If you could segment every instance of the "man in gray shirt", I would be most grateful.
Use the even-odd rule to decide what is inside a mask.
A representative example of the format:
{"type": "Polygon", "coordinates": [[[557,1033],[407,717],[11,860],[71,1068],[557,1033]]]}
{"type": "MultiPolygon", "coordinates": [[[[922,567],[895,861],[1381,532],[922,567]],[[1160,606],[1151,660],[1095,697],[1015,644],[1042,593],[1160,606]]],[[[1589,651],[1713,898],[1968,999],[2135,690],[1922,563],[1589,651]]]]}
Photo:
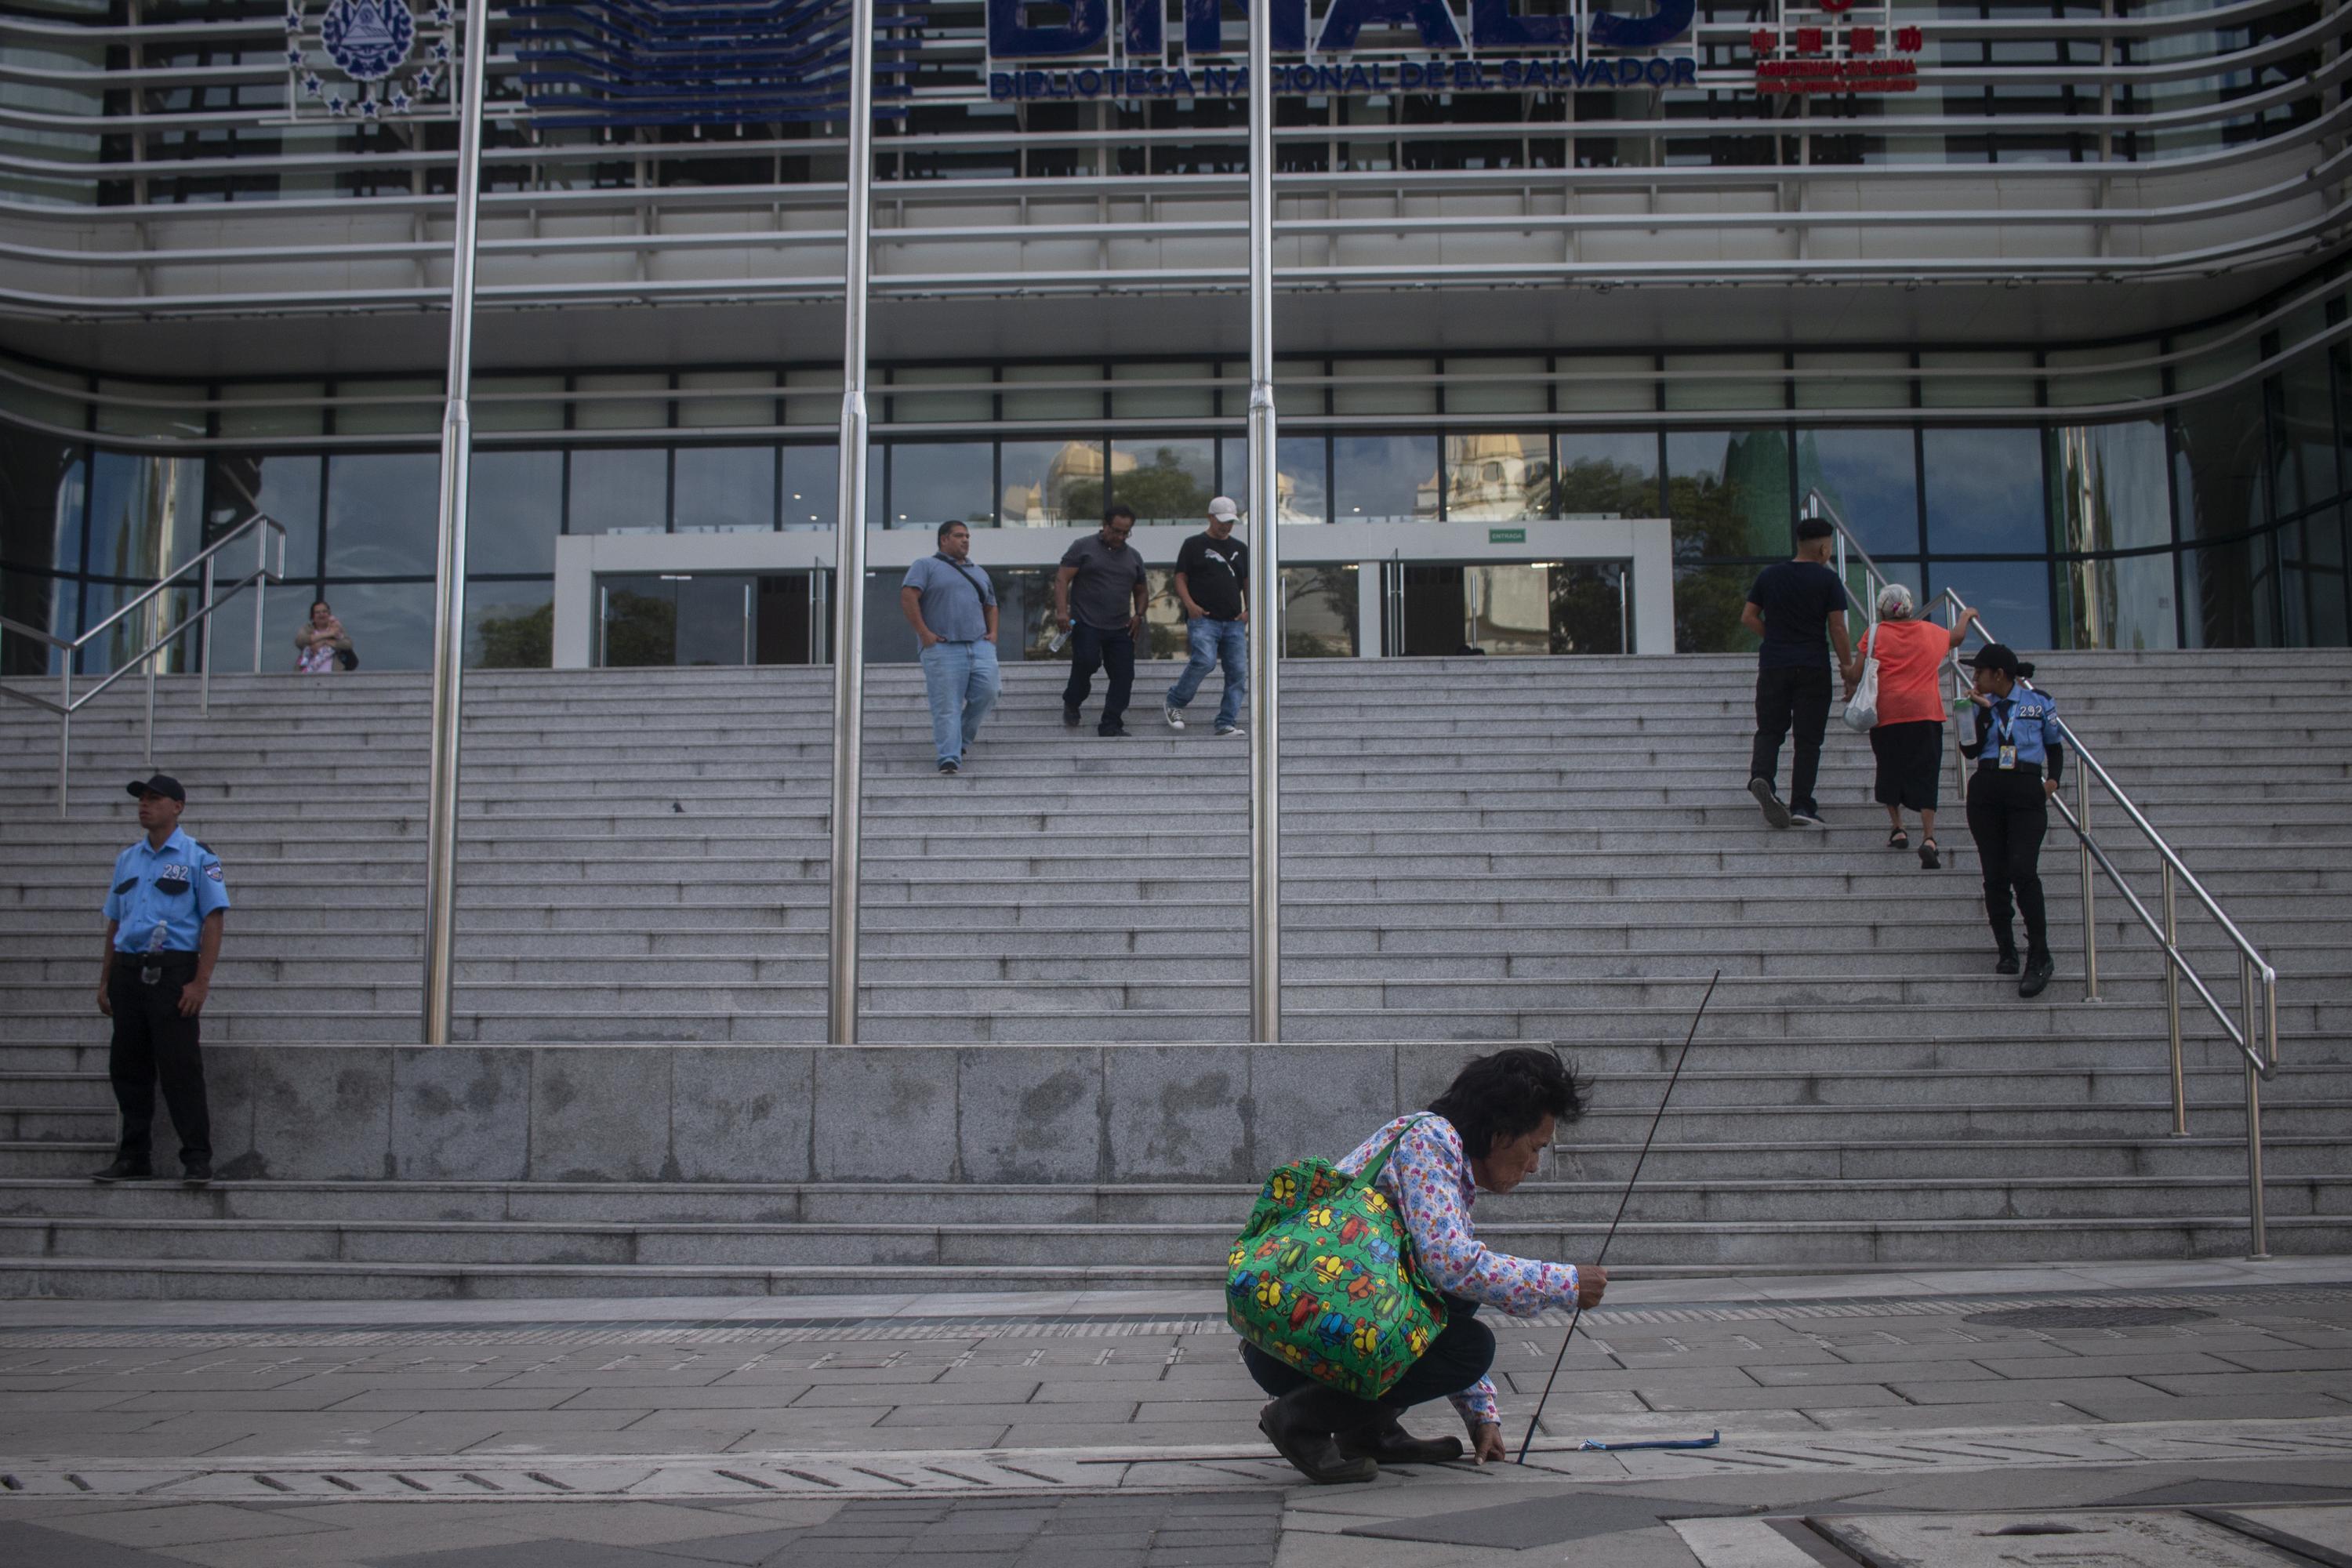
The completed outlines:
{"type": "Polygon", "coordinates": [[[996,646],[999,611],[994,591],[984,571],[968,563],[971,535],[963,522],[950,521],[940,525],[936,554],[915,562],[905,574],[900,597],[902,611],[917,635],[933,729],[939,774],[950,777],[960,773],[963,750],[974,741],[983,720],[998,700],[1001,681],[996,646]]]}
{"type": "Polygon", "coordinates": [[[1097,668],[1108,670],[1105,707],[1097,733],[1107,738],[1128,735],[1121,721],[1132,689],[1136,639],[1143,628],[1148,595],[1146,571],[1140,555],[1127,542],[1136,521],[1131,508],[1115,504],[1098,533],[1074,542],[1062,559],[1055,582],[1056,625],[1072,635],[1074,668],[1063,697],[1065,727],[1076,728],[1097,668]]]}

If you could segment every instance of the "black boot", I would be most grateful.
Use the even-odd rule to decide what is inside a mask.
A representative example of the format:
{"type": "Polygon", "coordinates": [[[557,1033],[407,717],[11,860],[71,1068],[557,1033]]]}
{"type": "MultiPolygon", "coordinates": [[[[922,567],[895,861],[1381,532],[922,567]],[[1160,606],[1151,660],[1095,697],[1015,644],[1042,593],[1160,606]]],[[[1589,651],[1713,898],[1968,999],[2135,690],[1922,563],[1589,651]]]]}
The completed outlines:
{"type": "Polygon", "coordinates": [[[1402,1429],[1397,1412],[1383,1405],[1370,1425],[1338,1436],[1339,1452],[1346,1458],[1370,1458],[1379,1463],[1395,1465],[1444,1463],[1460,1458],[1465,1449],[1460,1438],[1450,1436],[1430,1439],[1415,1438],[1402,1429]]]}
{"type": "Polygon", "coordinates": [[[1338,1431],[1355,1431],[1364,1424],[1366,1402],[1319,1384],[1310,1384],[1293,1391],[1264,1407],[1258,1422],[1261,1431],[1292,1466],[1315,1484],[1369,1482],[1378,1478],[1378,1465],[1370,1458],[1343,1458],[1334,1437],[1338,1431]]]}
{"type": "Polygon", "coordinates": [[[2005,975],[2017,974],[2020,971],[2019,958],[2014,947],[2004,947],[2000,950],[1995,971],[1997,974],[2005,975]]]}
{"type": "Polygon", "coordinates": [[[2020,998],[2029,999],[2039,995],[2045,988],[2054,974],[2054,962],[2050,952],[2029,950],[2025,969],[2018,987],[2020,998]]]}

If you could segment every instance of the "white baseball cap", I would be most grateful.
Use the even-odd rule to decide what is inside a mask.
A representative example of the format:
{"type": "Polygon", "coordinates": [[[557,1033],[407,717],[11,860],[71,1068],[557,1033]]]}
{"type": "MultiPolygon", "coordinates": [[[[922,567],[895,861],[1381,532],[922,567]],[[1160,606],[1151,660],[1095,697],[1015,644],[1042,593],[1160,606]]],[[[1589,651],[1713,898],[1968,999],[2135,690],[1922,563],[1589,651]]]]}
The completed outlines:
{"type": "Polygon", "coordinates": [[[1230,521],[1237,518],[1238,510],[1235,503],[1230,497],[1217,496],[1211,500],[1207,509],[1207,514],[1210,518],[1222,521],[1230,521]]]}

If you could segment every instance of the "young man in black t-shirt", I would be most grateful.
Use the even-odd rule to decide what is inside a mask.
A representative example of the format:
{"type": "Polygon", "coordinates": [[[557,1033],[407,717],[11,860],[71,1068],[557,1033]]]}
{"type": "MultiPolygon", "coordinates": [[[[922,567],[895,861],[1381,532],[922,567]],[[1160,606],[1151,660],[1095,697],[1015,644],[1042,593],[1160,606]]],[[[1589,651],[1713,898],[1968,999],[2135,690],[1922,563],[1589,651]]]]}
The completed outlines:
{"type": "Polygon", "coordinates": [[[1247,547],[1232,537],[1238,515],[1234,501],[1221,495],[1209,503],[1207,531],[1186,539],[1176,558],[1175,590],[1188,617],[1189,663],[1165,697],[1164,717],[1171,729],[1184,729],[1183,712],[1210,669],[1222,662],[1225,679],[1213,731],[1220,736],[1239,735],[1239,716],[1248,690],[1246,584],[1247,547]]]}
{"type": "Polygon", "coordinates": [[[1796,558],[1766,568],[1752,585],[1742,616],[1743,625],[1760,637],[1756,702],[1757,730],[1752,751],[1748,787],[1772,826],[1823,826],[1813,793],[1831,698],[1831,664],[1824,638],[1835,645],[1838,669],[1852,680],[1854,662],[1844,616],[1845,590],[1836,573],[1827,565],[1834,530],[1828,521],[1811,517],[1798,523],[1796,558]],[[1795,744],[1790,800],[1784,805],[1774,790],[1779,748],[1793,725],[1795,744]]]}

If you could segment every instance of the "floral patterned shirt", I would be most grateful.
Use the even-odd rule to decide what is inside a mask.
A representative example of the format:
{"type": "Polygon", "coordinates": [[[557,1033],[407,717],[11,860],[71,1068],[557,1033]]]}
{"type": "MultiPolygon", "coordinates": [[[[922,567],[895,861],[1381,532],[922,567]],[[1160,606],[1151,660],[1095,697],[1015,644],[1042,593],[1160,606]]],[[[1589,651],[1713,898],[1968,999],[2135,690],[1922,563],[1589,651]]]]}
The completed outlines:
{"type": "MultiPolygon", "coordinates": [[[[1527,1316],[1551,1306],[1572,1306],[1580,1289],[1576,1267],[1494,1252],[1475,1237],[1469,1212],[1475,1197],[1475,1184],[1459,1132],[1446,1118],[1417,1111],[1393,1120],[1372,1134],[1339,1163],[1341,1170],[1353,1174],[1372,1160],[1402,1131],[1396,1151],[1373,1184],[1395,1202],[1425,1276],[1444,1294],[1495,1307],[1510,1315],[1527,1316]]],[[[1490,1377],[1448,1397],[1469,1427],[1499,1423],[1496,1390],[1490,1377]]]]}

